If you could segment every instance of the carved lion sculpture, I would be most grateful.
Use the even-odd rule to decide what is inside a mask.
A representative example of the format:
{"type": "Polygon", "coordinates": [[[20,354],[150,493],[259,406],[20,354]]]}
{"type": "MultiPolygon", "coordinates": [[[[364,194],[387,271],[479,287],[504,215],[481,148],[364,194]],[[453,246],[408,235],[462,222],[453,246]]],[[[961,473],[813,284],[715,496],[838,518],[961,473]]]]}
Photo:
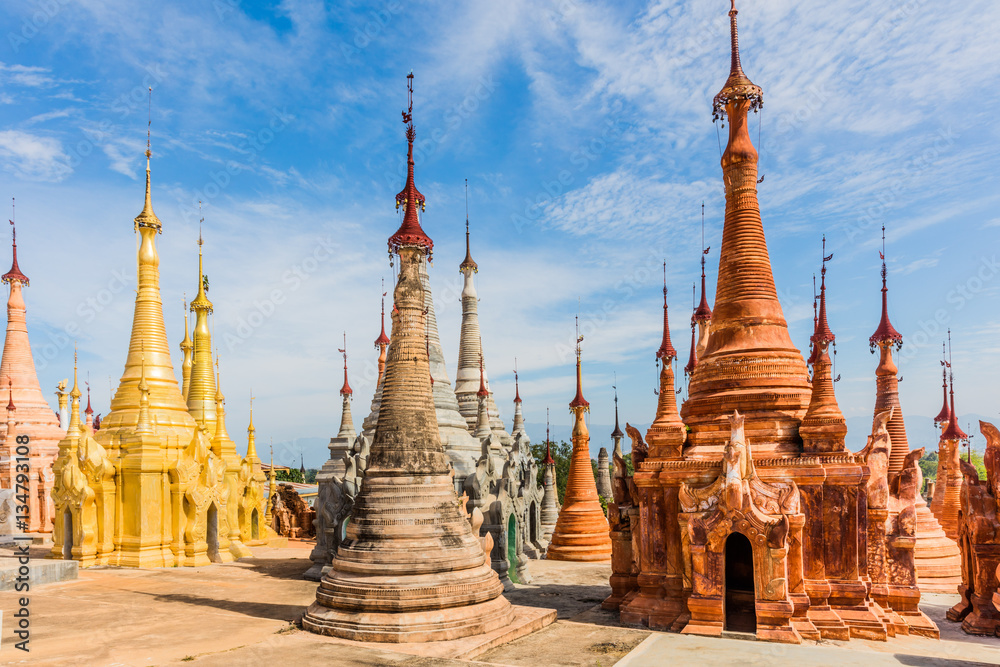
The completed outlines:
{"type": "Polygon", "coordinates": [[[994,498],[1000,498],[1000,431],[994,424],[980,420],[980,429],[987,442],[986,451],[984,455],[984,465],[986,469],[987,477],[987,484],[990,491],[994,498]]]}
{"type": "Polygon", "coordinates": [[[648,447],[639,431],[628,423],[626,423],[626,432],[632,441],[631,448],[633,467],[634,470],[638,470],[641,463],[648,457],[648,447]]]}

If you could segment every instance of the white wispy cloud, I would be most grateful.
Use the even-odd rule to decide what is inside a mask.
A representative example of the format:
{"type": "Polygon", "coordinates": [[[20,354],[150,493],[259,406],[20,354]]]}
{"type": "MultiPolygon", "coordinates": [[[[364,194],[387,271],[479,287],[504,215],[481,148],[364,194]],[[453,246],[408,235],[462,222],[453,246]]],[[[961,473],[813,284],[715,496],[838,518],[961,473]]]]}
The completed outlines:
{"type": "Polygon", "coordinates": [[[17,130],[0,130],[0,156],[4,169],[20,177],[31,180],[60,181],[70,174],[72,170],[68,163],[68,156],[59,140],[51,137],[40,136],[17,130]]]}

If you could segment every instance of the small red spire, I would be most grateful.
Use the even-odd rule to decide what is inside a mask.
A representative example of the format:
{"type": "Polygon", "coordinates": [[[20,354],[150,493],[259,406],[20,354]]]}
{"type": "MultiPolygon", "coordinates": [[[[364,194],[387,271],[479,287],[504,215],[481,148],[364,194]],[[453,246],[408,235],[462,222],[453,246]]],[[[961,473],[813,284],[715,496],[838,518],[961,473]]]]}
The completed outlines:
{"type": "Polygon", "coordinates": [[[550,446],[551,442],[550,437],[550,430],[548,416],[548,407],[547,409],[547,417],[546,440],[546,455],[542,462],[544,466],[545,465],[554,465],[555,462],[551,455],[550,446]]]}
{"type": "Polygon", "coordinates": [[[685,374],[689,376],[692,374],[698,363],[697,359],[696,328],[696,321],[692,317],[691,326],[691,341],[689,355],[689,359],[684,369],[685,374]]]}
{"type": "Polygon", "coordinates": [[[12,380],[9,380],[9,402],[7,408],[8,412],[17,411],[13,401],[12,390],[12,380]]]}
{"type": "Polygon", "coordinates": [[[701,297],[700,302],[694,313],[694,321],[701,324],[711,320],[713,314],[707,300],[705,263],[706,265],[706,258],[711,248],[705,246],[705,206],[703,201],[702,206],[702,245],[701,268],[701,297]]]}
{"type": "MultiPolygon", "coordinates": [[[[382,295],[381,316],[381,331],[379,336],[374,343],[376,350],[384,346],[388,346],[391,342],[385,331],[384,322],[384,317],[385,311],[384,306],[384,302],[387,292],[383,291],[382,295]]],[[[383,279],[383,290],[384,288],[384,277],[383,279]]]]}
{"type": "Polygon", "coordinates": [[[84,414],[92,415],[93,411],[91,405],[91,399],[89,383],[88,381],[87,389],[87,393],[88,401],[86,409],[84,414]]]}
{"type": "Polygon", "coordinates": [[[485,385],[483,356],[480,353],[480,386],[476,396],[483,398],[488,397],[489,393],[485,385]]]}
{"type": "Polygon", "coordinates": [[[948,390],[947,369],[948,363],[944,357],[944,342],[943,345],[943,358],[941,362],[942,367],[943,385],[943,405],[940,411],[934,420],[935,426],[950,420],[950,410],[948,398],[948,390]]]}
{"type": "Polygon", "coordinates": [[[396,207],[404,206],[404,215],[402,225],[388,240],[389,253],[397,253],[401,247],[420,247],[428,257],[432,256],[433,242],[421,228],[418,216],[418,206],[421,211],[425,209],[425,197],[416,189],[414,175],[413,143],[416,136],[412,121],[413,72],[408,75],[408,95],[409,105],[407,110],[402,112],[403,122],[407,125],[406,134],[408,145],[407,168],[407,179],[404,188],[396,197],[396,207]]]}
{"type": "Polygon", "coordinates": [[[664,299],[663,312],[663,336],[661,345],[656,354],[656,358],[664,360],[664,363],[669,363],[669,361],[677,356],[677,352],[672,345],[670,337],[668,318],[667,295],[668,292],[666,284],[666,267],[665,260],[663,264],[664,278],[663,295],[664,299]]]}
{"type": "Polygon", "coordinates": [[[517,404],[523,403],[519,395],[519,391],[518,374],[516,367],[516,357],[515,359],[515,368],[514,372],[515,378],[515,394],[514,403],[517,404]]]}
{"type": "Polygon", "coordinates": [[[835,336],[830,328],[827,320],[827,316],[825,296],[825,284],[826,262],[832,259],[833,253],[828,256],[825,253],[825,234],[823,237],[823,259],[821,271],[821,281],[819,301],[819,312],[814,334],[810,339],[813,344],[817,346],[820,342],[828,344],[835,342],[835,336]]]}
{"type": "MultiPolygon", "coordinates": [[[[9,284],[13,281],[17,281],[24,286],[29,286],[29,280],[19,268],[17,259],[16,230],[15,223],[13,219],[9,221],[12,228],[12,242],[13,260],[11,270],[0,278],[4,284],[9,284]]],[[[13,209],[13,199],[12,197],[12,211],[13,209]]],[[[12,218],[14,217],[12,212],[12,218]]]]}
{"type": "Polygon", "coordinates": [[[950,410],[948,427],[942,435],[942,439],[952,441],[967,440],[969,436],[958,426],[957,414],[955,410],[954,387],[953,376],[950,391],[950,410]]]}
{"type": "Polygon", "coordinates": [[[353,391],[350,386],[348,380],[347,364],[346,341],[346,332],[344,332],[344,348],[337,350],[343,354],[344,364],[344,383],[340,391],[340,395],[345,396],[353,395],[353,391]]]}
{"type": "Polygon", "coordinates": [[[580,344],[584,338],[579,333],[578,315],[576,329],[577,333],[576,356],[577,386],[576,395],[569,405],[570,409],[581,408],[589,412],[589,403],[584,397],[582,391],[581,349],[580,344]]]}
{"type": "Polygon", "coordinates": [[[882,312],[880,322],[875,332],[870,338],[870,346],[873,352],[877,345],[884,343],[887,344],[895,344],[897,349],[901,347],[903,342],[903,337],[892,325],[889,319],[887,308],[887,288],[886,283],[887,277],[887,273],[884,250],[885,250],[885,228],[883,224],[882,230],[883,236],[883,251],[879,253],[882,261],[882,268],[881,272],[882,280],[882,312]]]}
{"type": "Polygon", "coordinates": [[[615,393],[614,397],[615,407],[615,427],[611,435],[612,438],[622,438],[625,434],[621,431],[619,423],[618,403],[617,388],[615,385],[615,393]]]}

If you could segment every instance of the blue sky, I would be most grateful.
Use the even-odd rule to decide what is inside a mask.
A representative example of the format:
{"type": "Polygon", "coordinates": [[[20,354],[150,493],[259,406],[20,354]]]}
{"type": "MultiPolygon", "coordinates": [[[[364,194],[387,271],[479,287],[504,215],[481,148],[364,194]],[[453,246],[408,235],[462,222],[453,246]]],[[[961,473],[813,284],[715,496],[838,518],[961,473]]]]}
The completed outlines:
{"type": "MultiPolygon", "coordinates": [[[[623,420],[648,424],[655,411],[655,352],[661,332],[661,261],[667,260],[674,345],[686,355],[692,283],[698,276],[701,201],[705,201],[712,299],[724,207],[718,135],[711,122],[710,101],[729,73],[727,2],[608,2],[326,3],[304,0],[141,3],[117,0],[4,3],[0,15],[0,180],[16,198],[21,266],[33,281],[25,297],[39,375],[46,393],[71,372],[74,337],[101,413],[122,370],[132,314],[136,259],[132,219],[141,210],[148,86],[153,86],[153,197],[164,231],[160,238],[162,294],[178,373],[184,294],[194,295],[197,277],[198,199],[203,200],[205,252],[232,434],[246,425],[249,386],[257,395],[257,434],[280,441],[330,437],[339,427],[340,337],[346,329],[359,424],[372,394],[381,277],[392,280],[384,242],[399,223],[392,199],[403,183],[405,74],[414,70],[418,185],[429,201],[422,223],[436,245],[431,280],[452,381],[458,351],[465,178],[468,182],[485,359],[503,416],[509,421],[516,356],[527,421],[570,423],[566,405],[573,395],[573,318],[579,306],[584,332],[585,391],[595,424],[613,423],[612,383],[617,372],[623,420]]],[[[997,417],[1000,367],[1000,223],[996,177],[995,73],[1000,63],[988,25],[1000,25],[1000,5],[984,0],[963,3],[834,1],[826,3],[740,1],[742,59],[748,75],[765,90],[765,110],[754,120],[761,156],[760,200],[776,281],[794,341],[805,350],[811,326],[812,273],[818,271],[823,233],[835,257],[828,270],[830,324],[838,336],[838,399],[847,417],[871,415],[876,362],[866,341],[878,323],[880,225],[886,224],[892,322],[907,337],[900,363],[902,405],[907,414],[933,416],[940,409],[940,341],[952,326],[959,412],[997,417]]],[[[848,445],[859,448],[865,433],[851,432],[848,445]]]]}

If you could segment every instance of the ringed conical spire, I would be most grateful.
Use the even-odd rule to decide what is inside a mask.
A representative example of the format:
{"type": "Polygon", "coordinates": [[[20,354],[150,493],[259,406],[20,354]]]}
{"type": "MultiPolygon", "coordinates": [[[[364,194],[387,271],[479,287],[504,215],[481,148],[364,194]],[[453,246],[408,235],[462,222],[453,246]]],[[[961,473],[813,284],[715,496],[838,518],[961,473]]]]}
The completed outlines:
{"type": "Polygon", "coordinates": [[[130,342],[124,370],[108,414],[101,422],[101,428],[95,436],[99,443],[114,450],[125,436],[131,434],[138,424],[140,404],[139,380],[144,366],[148,393],[148,411],[155,422],[160,436],[166,436],[170,447],[183,446],[190,442],[195,423],[188,410],[175,376],[165,329],[159,283],[159,257],[156,245],[156,235],[162,231],[162,224],[152,211],[149,170],[151,152],[149,134],[147,129],[147,178],[144,209],[135,219],[134,229],[140,236],[137,257],[138,281],[130,342]]]}
{"type": "Polygon", "coordinates": [[[886,278],[887,274],[885,259],[885,229],[884,224],[882,230],[883,250],[879,253],[882,261],[882,312],[879,327],[870,339],[872,350],[879,349],[880,359],[876,372],[876,398],[874,415],[894,407],[891,419],[887,425],[891,443],[889,473],[894,474],[900,471],[909,449],[903,414],[899,400],[898,369],[893,359],[893,348],[899,349],[902,345],[902,337],[892,326],[888,318],[886,278]]]}
{"type": "MultiPolygon", "coordinates": [[[[433,245],[429,238],[401,237],[397,231],[388,244],[398,255],[399,275],[394,294],[393,326],[378,417],[364,480],[340,546],[312,604],[302,618],[305,630],[356,640],[388,642],[427,642],[487,633],[510,624],[514,616],[509,602],[502,596],[503,588],[468,520],[456,494],[452,469],[441,443],[430,380],[430,362],[427,352],[427,313],[420,264],[433,245]]],[[[404,114],[412,154],[412,116],[404,114]]],[[[415,204],[412,192],[407,207],[415,204]]]]}
{"type": "Polygon", "coordinates": [[[942,370],[943,404],[941,409],[934,420],[935,425],[939,425],[947,423],[950,419],[950,410],[948,396],[948,379],[947,372],[948,366],[947,357],[944,351],[944,341],[942,344],[943,350],[943,354],[941,362],[942,370]]]}
{"type": "Polygon", "coordinates": [[[396,195],[396,208],[404,207],[403,223],[394,234],[389,237],[388,244],[390,254],[398,253],[401,247],[417,247],[430,258],[433,252],[433,242],[421,228],[418,211],[424,211],[426,201],[415,185],[414,172],[413,145],[415,137],[415,132],[412,120],[413,104],[413,73],[408,74],[408,109],[402,112],[403,120],[407,127],[406,134],[408,146],[407,163],[407,178],[403,190],[396,195]]]}
{"type": "Polygon", "coordinates": [[[195,313],[195,322],[193,330],[193,346],[192,365],[188,387],[187,405],[192,417],[206,428],[209,439],[214,436],[217,424],[218,416],[216,397],[217,385],[213,363],[212,340],[209,317],[213,312],[213,305],[207,296],[208,282],[204,272],[203,251],[204,240],[199,228],[198,249],[198,282],[197,295],[190,305],[191,311],[195,313]]]}
{"type": "Polygon", "coordinates": [[[758,154],[751,141],[748,126],[748,112],[760,109],[764,93],[741,70],[735,3],[730,16],[732,58],[729,79],[712,104],[715,120],[727,117],[729,126],[728,142],[721,163],[726,194],[726,206],[715,303],[707,346],[689,383],[689,395],[681,414],[690,431],[685,457],[718,460],[730,435],[728,416],[735,409],[745,416],[746,437],[754,442],[754,457],[797,456],[802,447],[797,428],[810,400],[809,375],[803,356],[791,341],[775,287],[757,195],[758,154]]]}

